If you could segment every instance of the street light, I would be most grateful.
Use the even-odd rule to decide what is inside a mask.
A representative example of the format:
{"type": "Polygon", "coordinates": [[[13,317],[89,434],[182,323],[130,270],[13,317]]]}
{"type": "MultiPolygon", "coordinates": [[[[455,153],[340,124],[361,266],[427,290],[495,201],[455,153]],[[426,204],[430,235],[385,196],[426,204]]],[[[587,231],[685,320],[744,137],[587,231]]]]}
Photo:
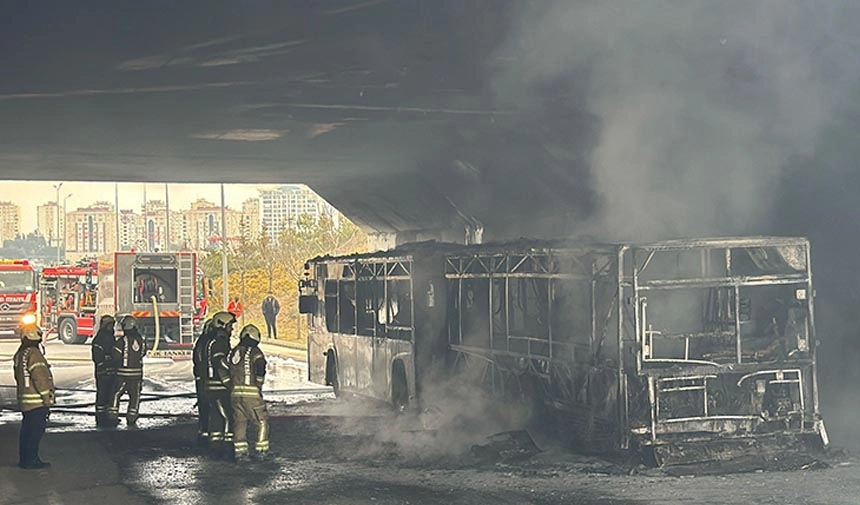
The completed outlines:
{"type": "Polygon", "coordinates": [[[62,224],[63,222],[62,229],[62,246],[63,258],[65,261],[66,232],[67,228],[66,227],[67,224],[66,219],[67,218],[66,203],[67,199],[73,195],[70,193],[64,197],[63,202],[63,217],[62,224]]]}
{"type": "Polygon", "coordinates": [[[57,250],[57,262],[59,265],[60,259],[60,240],[59,236],[60,220],[60,189],[64,183],[60,181],[60,183],[53,186],[56,191],[56,201],[57,213],[56,225],[55,229],[58,235],[56,244],[57,250]]]}

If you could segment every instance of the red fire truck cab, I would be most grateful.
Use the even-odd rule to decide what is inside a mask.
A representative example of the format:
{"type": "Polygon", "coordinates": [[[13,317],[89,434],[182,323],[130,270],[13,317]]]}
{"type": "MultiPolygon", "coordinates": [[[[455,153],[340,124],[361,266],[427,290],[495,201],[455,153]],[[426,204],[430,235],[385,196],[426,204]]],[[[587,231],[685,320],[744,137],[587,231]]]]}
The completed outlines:
{"type": "Polygon", "coordinates": [[[0,338],[19,338],[22,324],[37,322],[37,277],[34,269],[27,259],[19,260],[0,260],[0,338]]]}
{"type": "Polygon", "coordinates": [[[56,331],[60,339],[67,344],[82,344],[94,333],[97,305],[98,270],[95,262],[73,266],[56,266],[43,268],[41,275],[41,288],[42,324],[47,333],[56,331]]]}

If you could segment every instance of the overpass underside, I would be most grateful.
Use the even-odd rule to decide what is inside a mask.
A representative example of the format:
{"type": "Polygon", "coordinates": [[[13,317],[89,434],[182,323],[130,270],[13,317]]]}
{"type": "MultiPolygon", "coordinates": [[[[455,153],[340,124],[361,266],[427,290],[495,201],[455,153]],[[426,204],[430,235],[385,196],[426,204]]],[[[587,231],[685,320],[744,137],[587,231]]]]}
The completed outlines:
{"type": "Polygon", "coordinates": [[[88,16],[77,15],[65,2],[52,2],[52,8],[23,8],[15,26],[0,35],[7,48],[0,55],[4,78],[0,86],[0,179],[239,183],[306,183],[364,228],[391,242],[433,237],[459,241],[481,229],[486,237],[565,234],[592,206],[593,198],[588,187],[587,152],[595,137],[596,120],[550,88],[542,101],[525,103],[515,71],[522,58],[511,44],[521,6],[518,2],[481,0],[399,1],[329,0],[322,2],[289,1],[258,5],[222,1],[165,5],[134,2],[108,2],[88,16]]]}

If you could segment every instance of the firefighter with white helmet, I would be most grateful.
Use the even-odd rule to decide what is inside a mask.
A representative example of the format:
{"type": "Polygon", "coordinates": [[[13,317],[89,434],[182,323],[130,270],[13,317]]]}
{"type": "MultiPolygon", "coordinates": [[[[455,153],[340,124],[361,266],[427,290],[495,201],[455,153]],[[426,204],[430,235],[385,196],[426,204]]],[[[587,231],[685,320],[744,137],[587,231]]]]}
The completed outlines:
{"type": "Polygon", "coordinates": [[[131,315],[125,315],[119,320],[122,331],[122,336],[116,340],[115,351],[118,358],[117,371],[117,381],[112,404],[109,410],[109,417],[115,426],[118,421],[120,398],[127,392],[129,398],[126,416],[126,423],[129,428],[136,427],[143,380],[143,361],[146,351],[145,343],[137,328],[137,319],[131,315]]]}
{"type": "Polygon", "coordinates": [[[40,469],[51,466],[39,458],[39,445],[47,424],[50,408],[55,402],[55,390],[49,366],[40,348],[42,340],[42,330],[36,325],[24,326],[21,332],[21,344],[13,358],[14,375],[17,386],[17,395],[18,405],[23,415],[19,439],[19,467],[26,469],[40,469]]]}
{"type": "Polygon", "coordinates": [[[228,456],[232,448],[233,437],[232,426],[232,414],[229,391],[231,379],[227,362],[227,356],[230,351],[230,340],[236,320],[234,315],[224,310],[213,315],[210,327],[211,336],[206,348],[206,356],[208,360],[207,394],[209,402],[209,446],[216,456],[228,456]]]}
{"type": "Polygon", "coordinates": [[[239,343],[229,354],[228,363],[231,380],[230,396],[234,421],[234,454],[236,461],[243,461],[249,457],[249,445],[247,439],[247,428],[249,421],[256,426],[257,434],[255,445],[255,457],[262,458],[267,455],[269,448],[268,433],[269,429],[267,411],[262,395],[262,388],[266,372],[266,358],[258,346],[261,339],[260,331],[255,325],[249,324],[241,329],[239,343]]]}
{"type": "Polygon", "coordinates": [[[200,335],[194,344],[192,353],[193,369],[193,373],[195,381],[198,415],[198,444],[204,445],[208,443],[209,433],[208,427],[210,414],[209,410],[208,385],[209,373],[208,344],[211,339],[211,328],[212,318],[208,318],[204,323],[200,335]]]}

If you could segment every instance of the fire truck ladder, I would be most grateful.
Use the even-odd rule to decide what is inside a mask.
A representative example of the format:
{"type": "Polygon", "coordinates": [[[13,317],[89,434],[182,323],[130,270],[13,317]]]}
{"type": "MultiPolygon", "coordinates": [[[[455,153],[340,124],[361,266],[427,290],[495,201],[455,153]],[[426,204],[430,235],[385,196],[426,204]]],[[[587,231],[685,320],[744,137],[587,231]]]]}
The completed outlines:
{"type": "Polygon", "coordinates": [[[180,320],[180,342],[185,343],[189,343],[193,341],[194,335],[194,327],[193,318],[195,310],[194,288],[195,278],[195,267],[192,254],[178,254],[178,261],[179,269],[178,276],[178,296],[180,320]]]}

